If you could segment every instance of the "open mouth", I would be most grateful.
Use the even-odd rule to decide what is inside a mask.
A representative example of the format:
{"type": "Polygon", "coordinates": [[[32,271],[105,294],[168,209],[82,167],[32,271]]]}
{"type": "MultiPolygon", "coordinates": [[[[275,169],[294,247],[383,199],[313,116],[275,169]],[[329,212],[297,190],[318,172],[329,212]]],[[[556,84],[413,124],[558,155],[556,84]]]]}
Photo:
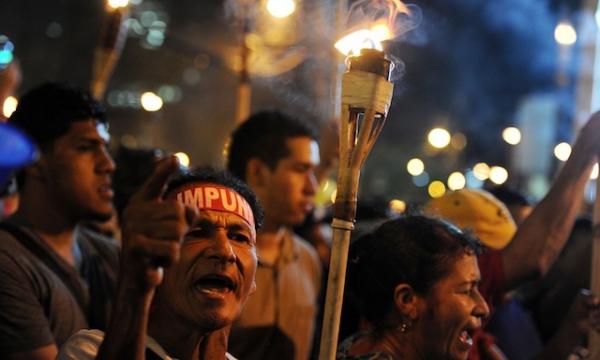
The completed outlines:
{"type": "Polygon", "coordinates": [[[227,277],[223,276],[215,275],[208,275],[199,279],[195,284],[196,289],[201,292],[207,294],[224,294],[230,292],[234,290],[234,285],[232,280],[227,277]]]}
{"type": "Polygon", "coordinates": [[[473,332],[474,331],[464,330],[460,333],[459,338],[459,340],[463,343],[469,346],[472,346],[473,344],[473,340],[471,336],[471,335],[473,332]]]}

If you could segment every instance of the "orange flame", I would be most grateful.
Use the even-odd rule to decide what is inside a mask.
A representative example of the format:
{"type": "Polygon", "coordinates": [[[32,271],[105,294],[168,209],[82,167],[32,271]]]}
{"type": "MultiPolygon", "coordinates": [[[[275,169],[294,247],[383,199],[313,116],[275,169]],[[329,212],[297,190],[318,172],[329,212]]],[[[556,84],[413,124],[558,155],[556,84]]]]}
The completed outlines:
{"type": "Polygon", "coordinates": [[[359,52],[363,48],[370,48],[381,49],[381,42],[386,40],[393,39],[414,28],[420,23],[421,17],[421,10],[415,5],[407,5],[398,0],[358,0],[350,8],[348,12],[348,26],[350,34],[339,41],[335,44],[336,48],[346,55],[359,52]],[[406,14],[401,19],[400,14],[406,14]]]}

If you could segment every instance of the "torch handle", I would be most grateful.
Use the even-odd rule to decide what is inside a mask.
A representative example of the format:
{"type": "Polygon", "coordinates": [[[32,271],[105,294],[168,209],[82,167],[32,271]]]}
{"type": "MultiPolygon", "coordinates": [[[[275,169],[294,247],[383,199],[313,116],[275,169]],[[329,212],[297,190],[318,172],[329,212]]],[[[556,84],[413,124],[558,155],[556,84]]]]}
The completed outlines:
{"type": "Polygon", "coordinates": [[[342,305],[345,281],[347,258],[351,231],[344,229],[334,228],[333,233],[332,249],[330,263],[328,279],[328,284],[325,303],[323,324],[319,355],[319,360],[335,360],[337,348],[342,305]]]}

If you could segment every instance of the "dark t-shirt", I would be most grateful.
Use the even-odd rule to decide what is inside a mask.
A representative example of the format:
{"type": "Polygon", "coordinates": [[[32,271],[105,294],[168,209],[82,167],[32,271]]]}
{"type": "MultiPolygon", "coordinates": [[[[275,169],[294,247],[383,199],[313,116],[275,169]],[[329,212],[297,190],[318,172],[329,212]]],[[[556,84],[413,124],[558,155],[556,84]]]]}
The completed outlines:
{"type": "Polygon", "coordinates": [[[10,234],[0,230],[0,354],[5,354],[26,351],[53,344],[59,347],[72,335],[79,330],[92,327],[104,329],[107,323],[111,303],[115,293],[118,271],[119,247],[115,241],[83,228],[77,228],[75,237],[81,251],[81,268],[79,272],[67,263],[49,246],[40,238],[31,232],[27,231],[31,238],[46,251],[57,266],[75,285],[75,290],[81,294],[80,299],[85,310],[82,310],[77,300],[62,280],[39,259],[10,234]]]}

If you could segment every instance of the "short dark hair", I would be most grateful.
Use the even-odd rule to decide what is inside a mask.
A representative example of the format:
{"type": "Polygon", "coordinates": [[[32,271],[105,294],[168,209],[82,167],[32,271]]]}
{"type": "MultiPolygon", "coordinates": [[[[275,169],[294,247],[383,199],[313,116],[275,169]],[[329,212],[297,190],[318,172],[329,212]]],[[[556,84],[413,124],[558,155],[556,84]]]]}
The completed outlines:
{"type": "Polygon", "coordinates": [[[88,91],[79,89],[68,83],[54,82],[46,82],[24,94],[20,99],[16,109],[9,118],[9,123],[22,129],[32,137],[42,152],[49,150],[55,140],[68,132],[72,122],[86,120],[91,118],[107,126],[106,112],[102,104],[93,98],[88,91]]]}
{"type": "Polygon", "coordinates": [[[260,229],[264,220],[264,211],[257,196],[253,192],[248,185],[233,175],[229,171],[213,166],[206,166],[192,169],[181,170],[168,184],[164,197],[166,197],[174,190],[191,183],[210,183],[223,186],[235,191],[245,199],[249,204],[254,216],[256,230],[260,229]]]}
{"type": "Polygon", "coordinates": [[[475,255],[481,253],[483,245],[477,238],[460,230],[446,221],[420,214],[404,214],[397,218],[387,221],[375,230],[366,234],[350,245],[347,275],[347,299],[358,308],[360,313],[379,330],[390,326],[387,316],[394,303],[394,289],[401,283],[409,284],[419,294],[428,294],[435,284],[449,274],[452,262],[465,254],[475,255]]]}
{"type": "Polygon", "coordinates": [[[246,180],[246,165],[251,158],[258,157],[268,165],[271,170],[275,169],[280,159],[287,157],[290,153],[286,143],[287,139],[298,137],[309,137],[314,140],[318,140],[320,134],[315,124],[307,119],[304,119],[284,111],[276,109],[269,109],[253,114],[233,132],[228,152],[227,166],[230,171],[241,179],[246,180]]]}

